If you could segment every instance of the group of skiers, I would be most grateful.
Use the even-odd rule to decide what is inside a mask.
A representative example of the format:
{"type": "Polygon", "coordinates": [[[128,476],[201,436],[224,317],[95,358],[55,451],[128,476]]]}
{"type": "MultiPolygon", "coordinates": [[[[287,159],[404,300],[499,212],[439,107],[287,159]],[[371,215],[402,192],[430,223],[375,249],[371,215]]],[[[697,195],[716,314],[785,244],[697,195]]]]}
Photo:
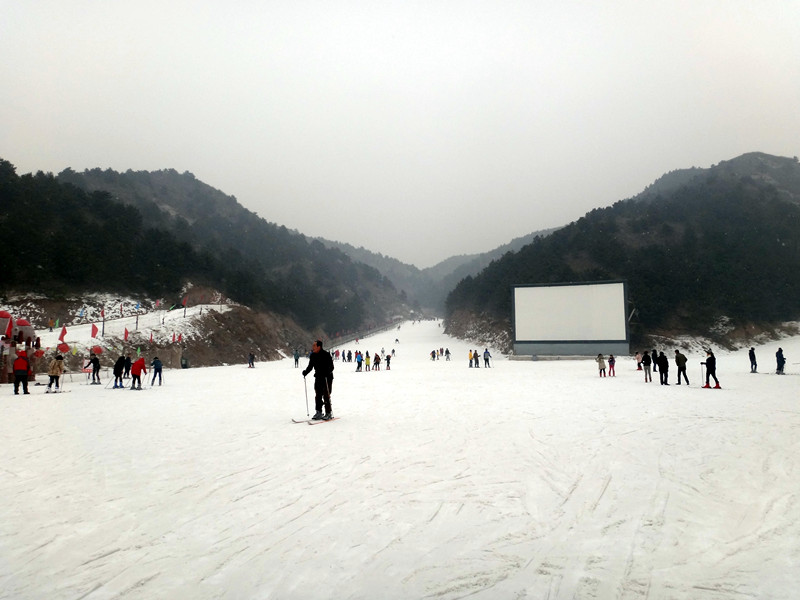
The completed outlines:
{"type": "MultiPolygon", "coordinates": [[[[649,351],[637,352],[635,356],[638,370],[644,370],[645,382],[652,382],[652,372],[659,373],[660,385],[670,385],[668,380],[670,364],[670,360],[664,353],[653,349],[651,355],[649,351]]],[[[714,389],[722,389],[716,376],[716,359],[712,350],[706,349],[706,360],[700,363],[705,367],[706,375],[706,383],[701,388],[711,388],[710,381],[712,378],[715,383],[714,389]]],[[[674,359],[677,370],[677,385],[681,385],[683,379],[689,385],[686,369],[687,357],[676,349],[674,359]]]]}
{"type": "MultiPolygon", "coordinates": [[[[131,390],[141,390],[141,378],[142,374],[147,374],[146,361],[144,357],[140,357],[133,362],[130,355],[124,356],[120,355],[116,361],[112,369],[114,377],[114,384],[112,389],[121,389],[125,388],[124,379],[131,378],[131,390]]],[[[99,358],[92,352],[88,363],[83,367],[87,370],[91,364],[92,370],[92,384],[101,384],[100,377],[100,365],[99,358]]],[[[162,373],[163,369],[163,364],[157,355],[153,359],[150,364],[153,376],[151,386],[155,385],[156,378],[158,380],[158,386],[162,384],[163,377],[162,373]]]]}
{"type": "MultiPolygon", "coordinates": [[[[362,372],[362,367],[364,371],[380,371],[381,362],[384,362],[386,366],[386,370],[390,370],[391,359],[394,355],[394,349],[391,354],[385,354],[385,351],[377,352],[371,357],[368,351],[364,354],[358,349],[352,357],[356,363],[356,372],[362,372]],[[384,358],[381,358],[382,354],[384,358]]],[[[348,359],[344,362],[352,362],[350,353],[348,350],[348,359]]]]}
{"type": "MultiPolygon", "coordinates": [[[[606,360],[600,352],[595,360],[598,364],[599,374],[600,377],[606,377],[606,360]]],[[[608,376],[615,377],[615,366],[616,360],[613,354],[610,354],[608,360],[608,376]]]]}
{"type": "Polygon", "coordinates": [[[441,359],[440,357],[444,356],[446,361],[450,361],[451,357],[451,354],[448,347],[447,349],[440,347],[439,349],[435,349],[430,352],[431,359],[432,361],[441,359]]]}
{"type": "MultiPolygon", "coordinates": [[[[129,356],[119,356],[113,367],[114,381],[113,389],[124,388],[123,379],[130,376],[132,380],[131,389],[141,390],[141,373],[147,374],[145,358],[141,357],[132,362],[129,356]]],[[[13,364],[14,379],[14,394],[18,395],[21,386],[24,394],[29,394],[28,383],[30,364],[26,350],[17,351],[17,356],[13,364]]],[[[56,393],[61,391],[61,378],[65,372],[64,357],[60,354],[56,354],[48,365],[48,372],[49,380],[45,393],[56,393]]],[[[100,361],[95,353],[90,353],[90,357],[84,367],[85,370],[91,368],[91,385],[101,385],[100,374],[100,361]]],[[[150,386],[155,385],[156,378],[162,384],[163,362],[156,356],[151,363],[153,371],[153,379],[150,386]]]]}
{"type": "MultiPolygon", "coordinates": [[[[147,374],[146,363],[144,357],[140,357],[131,363],[130,355],[126,357],[122,356],[118,358],[113,367],[114,381],[113,389],[121,389],[125,387],[123,380],[130,374],[131,382],[131,390],[141,390],[141,374],[147,374]]],[[[162,385],[162,378],[163,364],[157,355],[151,362],[153,376],[151,387],[155,384],[156,379],[158,379],[158,385],[162,385]]]]}
{"type": "MultiPolygon", "coordinates": [[[[479,368],[480,356],[480,352],[476,349],[469,351],[468,359],[468,363],[470,368],[479,368]]],[[[483,353],[484,365],[487,369],[491,367],[490,360],[492,358],[490,353],[486,347],[483,353]]],[[[447,360],[449,360],[449,348],[447,351],[447,360]]]]}
{"type": "MultiPolygon", "coordinates": [[[[130,355],[124,356],[120,355],[112,368],[114,379],[113,389],[121,389],[125,387],[123,379],[131,378],[131,390],[141,390],[141,376],[147,373],[145,357],[140,357],[133,362],[130,355]]],[[[59,377],[63,372],[63,358],[59,354],[50,365],[49,373],[50,379],[46,393],[51,392],[51,387],[55,384],[55,391],[59,391],[59,377]],[[61,361],[60,371],[56,361],[61,361]]],[[[95,353],[91,353],[88,361],[84,366],[84,370],[91,368],[91,385],[98,385],[102,383],[100,377],[100,361],[95,353]]],[[[156,378],[162,385],[162,379],[163,363],[156,355],[150,364],[153,370],[153,379],[150,386],[155,385],[156,378]]]]}

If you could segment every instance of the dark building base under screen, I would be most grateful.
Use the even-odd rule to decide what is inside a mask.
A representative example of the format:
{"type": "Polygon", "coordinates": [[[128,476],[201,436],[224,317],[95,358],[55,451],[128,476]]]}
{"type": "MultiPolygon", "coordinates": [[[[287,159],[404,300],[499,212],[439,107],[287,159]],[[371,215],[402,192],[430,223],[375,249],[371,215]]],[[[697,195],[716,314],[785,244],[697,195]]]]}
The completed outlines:
{"type": "Polygon", "coordinates": [[[626,341],[587,341],[585,342],[514,342],[514,355],[545,356],[579,356],[596,357],[599,353],[606,357],[610,354],[617,356],[630,356],[630,343],[626,341]]]}

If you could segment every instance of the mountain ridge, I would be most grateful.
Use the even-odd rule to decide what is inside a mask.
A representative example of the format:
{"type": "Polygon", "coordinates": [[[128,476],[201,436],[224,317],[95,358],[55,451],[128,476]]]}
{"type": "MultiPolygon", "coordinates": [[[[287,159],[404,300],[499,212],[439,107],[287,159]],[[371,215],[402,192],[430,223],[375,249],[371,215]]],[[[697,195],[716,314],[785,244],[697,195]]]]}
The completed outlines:
{"type": "Polygon", "coordinates": [[[487,336],[511,338],[511,286],[515,284],[576,282],[623,279],[629,282],[629,298],[636,308],[635,337],[670,332],[715,336],[714,324],[726,318],[734,329],[773,324],[797,317],[790,299],[800,292],[800,220],[800,166],[796,158],[773,157],[760,153],[749,153],[704,170],[690,169],[668,173],[635,197],[593,210],[546,238],[540,238],[513,254],[508,254],[475,277],[464,278],[447,298],[446,330],[456,335],[478,330],[480,322],[489,323],[487,336]]]}

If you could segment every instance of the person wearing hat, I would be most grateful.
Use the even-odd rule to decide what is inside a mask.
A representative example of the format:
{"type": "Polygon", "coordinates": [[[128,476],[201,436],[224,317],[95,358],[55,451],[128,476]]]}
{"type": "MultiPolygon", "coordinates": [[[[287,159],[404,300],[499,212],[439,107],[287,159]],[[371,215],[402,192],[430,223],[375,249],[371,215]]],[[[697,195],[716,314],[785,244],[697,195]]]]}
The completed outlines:
{"type": "Polygon", "coordinates": [[[60,376],[64,373],[63,356],[59,354],[50,362],[48,370],[49,380],[45,393],[50,393],[53,385],[55,385],[55,391],[58,392],[59,388],[60,376]]]}
{"type": "Polygon", "coordinates": [[[720,389],[721,387],[715,373],[716,373],[716,359],[711,349],[706,350],[707,357],[705,362],[700,363],[706,365],[706,382],[703,388],[711,388],[710,383],[710,378],[714,378],[715,384],[714,389],[720,389]]]}

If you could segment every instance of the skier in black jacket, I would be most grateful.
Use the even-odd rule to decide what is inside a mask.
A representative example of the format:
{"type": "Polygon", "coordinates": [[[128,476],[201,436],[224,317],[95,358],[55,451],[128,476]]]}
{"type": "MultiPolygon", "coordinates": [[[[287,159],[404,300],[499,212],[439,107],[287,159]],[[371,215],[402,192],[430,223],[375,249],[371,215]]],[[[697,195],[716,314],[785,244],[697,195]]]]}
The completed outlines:
{"type": "Polygon", "coordinates": [[[784,369],[786,360],[784,356],[782,348],[779,348],[776,354],[777,369],[776,372],[778,374],[784,374],[784,369]]]}
{"type": "Polygon", "coordinates": [[[124,388],[123,379],[123,375],[125,368],[125,364],[126,360],[124,356],[119,356],[113,367],[114,380],[114,384],[113,389],[124,388]]]}
{"type": "Polygon", "coordinates": [[[660,352],[657,358],[654,362],[654,364],[657,364],[660,377],[660,385],[669,385],[668,380],[669,361],[663,352],[660,352]]]}
{"type": "Polygon", "coordinates": [[[720,385],[716,375],[716,359],[711,349],[706,350],[707,356],[706,361],[701,363],[706,366],[706,383],[702,388],[711,388],[710,383],[710,378],[714,378],[715,384],[714,389],[720,389],[720,385]]]}
{"type": "Polygon", "coordinates": [[[315,394],[315,415],[311,418],[314,420],[329,420],[333,418],[330,394],[332,390],[334,364],[330,353],[324,350],[322,341],[316,340],[313,344],[307,368],[301,372],[304,378],[313,369],[315,372],[315,382],[314,386],[315,394]],[[324,401],[325,414],[322,413],[323,401],[324,401]]]}
{"type": "Polygon", "coordinates": [[[92,384],[101,384],[100,377],[100,363],[99,359],[93,351],[90,355],[90,358],[85,368],[92,367],[92,384]]]}

